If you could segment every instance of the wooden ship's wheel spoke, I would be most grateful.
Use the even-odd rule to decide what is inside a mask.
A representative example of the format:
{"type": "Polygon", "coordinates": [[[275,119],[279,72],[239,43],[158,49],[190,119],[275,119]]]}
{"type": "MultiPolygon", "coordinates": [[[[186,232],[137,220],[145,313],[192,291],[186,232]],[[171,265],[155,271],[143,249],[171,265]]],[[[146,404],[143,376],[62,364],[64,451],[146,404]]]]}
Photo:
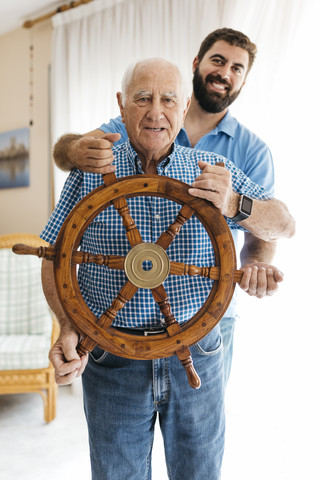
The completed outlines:
{"type": "MultiPolygon", "coordinates": [[[[181,327],[173,315],[171,311],[171,306],[168,299],[166,292],[162,284],[151,291],[155,300],[159,306],[162,313],[165,319],[168,335],[173,336],[181,332],[181,327]]],[[[198,389],[201,385],[201,381],[194,367],[190,350],[187,346],[182,346],[181,348],[177,348],[176,354],[181,362],[186,371],[188,378],[189,383],[193,388],[198,389]]]]}
{"type": "MultiPolygon", "coordinates": [[[[96,324],[100,327],[106,330],[110,327],[115,319],[117,314],[134,295],[139,288],[135,286],[128,280],[119,292],[109,308],[105,312],[97,321],[96,324]]],[[[89,336],[83,337],[77,347],[79,354],[85,354],[89,351],[92,351],[97,344],[97,342],[89,336]]]]}
{"type": "Polygon", "coordinates": [[[160,245],[165,251],[175,238],[179,232],[181,228],[186,222],[193,214],[194,210],[187,205],[183,205],[183,206],[180,210],[174,223],[171,224],[165,232],[161,234],[161,235],[157,241],[156,244],[160,245]]]}
{"type": "MultiPolygon", "coordinates": [[[[220,274],[220,268],[215,266],[208,266],[210,267],[204,266],[202,267],[194,265],[190,265],[179,262],[173,262],[173,260],[170,264],[170,275],[187,276],[199,276],[210,279],[215,280],[219,280],[220,274]]],[[[234,282],[240,282],[244,271],[239,270],[235,270],[233,278],[234,282]]]]}
{"type": "MultiPolygon", "coordinates": [[[[111,201],[122,219],[126,234],[131,247],[143,242],[142,238],[138,229],[135,223],[130,214],[129,208],[125,196],[121,196],[111,201]]],[[[110,173],[103,176],[103,180],[106,187],[107,186],[115,184],[118,180],[114,173],[110,173]]]]}

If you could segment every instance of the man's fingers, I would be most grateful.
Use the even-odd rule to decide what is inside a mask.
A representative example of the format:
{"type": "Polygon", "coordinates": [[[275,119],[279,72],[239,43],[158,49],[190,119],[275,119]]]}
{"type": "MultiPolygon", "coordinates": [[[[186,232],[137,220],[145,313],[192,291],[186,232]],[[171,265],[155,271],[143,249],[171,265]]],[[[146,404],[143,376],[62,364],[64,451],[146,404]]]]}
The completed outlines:
{"type": "Polygon", "coordinates": [[[277,269],[273,270],[271,269],[273,276],[275,281],[279,283],[283,281],[284,279],[284,275],[281,271],[277,269]]]}
{"type": "MultiPolygon", "coordinates": [[[[277,274],[276,276],[277,271],[275,272],[271,269],[273,268],[268,268],[266,272],[267,280],[267,286],[266,295],[271,296],[278,291],[278,281],[276,280],[277,276],[277,274]]],[[[280,276],[278,277],[282,279],[280,281],[284,280],[283,279],[283,274],[281,278],[280,276]]]]}
{"type": "Polygon", "coordinates": [[[282,273],[275,267],[269,265],[267,264],[260,263],[256,264],[251,264],[242,268],[244,272],[239,286],[251,296],[255,296],[258,298],[263,298],[265,295],[270,296],[277,292],[278,288],[278,283],[282,281],[284,277],[282,273]]]}
{"type": "Polygon", "coordinates": [[[81,167],[83,171],[91,173],[104,174],[111,173],[115,172],[116,168],[113,164],[109,164],[104,162],[106,161],[101,161],[97,167],[96,165],[91,163],[83,164],[82,167],[81,167]]]}
{"type": "Polygon", "coordinates": [[[211,164],[204,161],[199,161],[198,164],[199,167],[202,171],[202,173],[210,173],[223,174],[224,172],[224,164],[223,162],[219,162],[216,164],[211,164]]]}
{"type": "Polygon", "coordinates": [[[118,141],[122,136],[118,133],[108,133],[101,137],[87,136],[81,137],[78,141],[81,149],[87,148],[89,150],[109,150],[117,140],[118,141]]]}
{"type": "Polygon", "coordinates": [[[87,364],[88,360],[88,355],[81,356],[80,358],[75,348],[75,344],[64,341],[55,344],[50,351],[49,357],[55,369],[55,379],[57,384],[62,385],[67,385],[73,382],[74,379],[80,376],[83,372],[87,364]]]}
{"type": "Polygon", "coordinates": [[[85,137],[87,136],[82,137],[81,141],[85,144],[87,145],[88,149],[95,149],[100,150],[111,149],[111,148],[115,142],[121,138],[121,135],[117,133],[110,133],[106,134],[102,137],[96,138],[98,137],[85,137]]]}
{"type": "Polygon", "coordinates": [[[81,361],[80,359],[78,360],[74,360],[64,363],[62,362],[57,369],[57,371],[60,376],[64,376],[69,374],[73,372],[78,370],[82,365],[81,366],[81,361]]]}
{"type": "Polygon", "coordinates": [[[121,134],[119,133],[107,133],[102,137],[100,138],[107,140],[112,143],[114,143],[120,139],[121,138],[121,134]]]}

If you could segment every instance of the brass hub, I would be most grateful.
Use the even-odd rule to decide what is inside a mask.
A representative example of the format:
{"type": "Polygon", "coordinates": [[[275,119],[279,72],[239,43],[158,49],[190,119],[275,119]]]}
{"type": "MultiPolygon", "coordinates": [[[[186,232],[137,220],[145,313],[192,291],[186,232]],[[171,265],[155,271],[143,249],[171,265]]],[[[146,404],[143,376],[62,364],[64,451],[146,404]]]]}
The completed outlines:
{"type": "Polygon", "coordinates": [[[151,243],[142,243],[133,247],[128,253],[125,259],[124,268],[126,275],[133,285],[140,288],[150,289],[155,288],[164,282],[169,275],[170,267],[170,261],[166,252],[161,246],[151,243]],[[150,263],[150,268],[147,270],[147,263],[150,263]]]}

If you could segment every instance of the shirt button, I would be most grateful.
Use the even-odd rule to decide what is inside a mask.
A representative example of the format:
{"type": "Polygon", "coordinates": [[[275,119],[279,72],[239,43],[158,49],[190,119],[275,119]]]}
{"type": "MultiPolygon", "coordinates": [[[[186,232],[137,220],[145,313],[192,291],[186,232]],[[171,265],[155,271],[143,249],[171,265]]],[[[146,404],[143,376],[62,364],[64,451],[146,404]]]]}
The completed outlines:
{"type": "Polygon", "coordinates": [[[160,220],[160,215],[159,214],[155,214],[155,218],[156,220],[160,220]]]}

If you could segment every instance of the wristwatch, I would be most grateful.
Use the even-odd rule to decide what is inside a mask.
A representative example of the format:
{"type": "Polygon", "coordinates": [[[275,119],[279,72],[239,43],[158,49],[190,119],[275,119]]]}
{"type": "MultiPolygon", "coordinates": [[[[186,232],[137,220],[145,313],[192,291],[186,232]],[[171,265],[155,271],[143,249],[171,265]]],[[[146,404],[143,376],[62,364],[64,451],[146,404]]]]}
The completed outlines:
{"type": "Polygon", "coordinates": [[[239,210],[236,216],[229,218],[235,222],[237,222],[241,221],[250,217],[252,209],[253,199],[250,198],[245,195],[240,195],[239,210]]]}

